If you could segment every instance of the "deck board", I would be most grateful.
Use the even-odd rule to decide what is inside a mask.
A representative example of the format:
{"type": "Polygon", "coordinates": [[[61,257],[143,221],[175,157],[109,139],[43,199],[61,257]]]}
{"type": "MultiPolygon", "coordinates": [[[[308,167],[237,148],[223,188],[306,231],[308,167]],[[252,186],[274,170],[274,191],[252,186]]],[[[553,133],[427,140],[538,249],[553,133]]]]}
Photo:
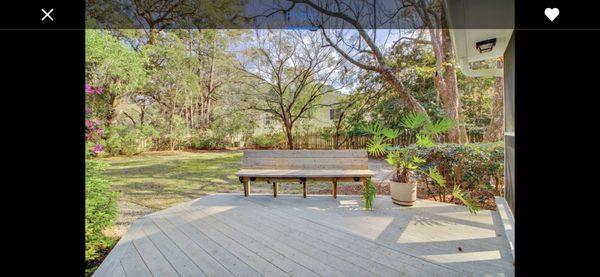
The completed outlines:
{"type": "Polygon", "coordinates": [[[147,276],[151,274],[138,252],[131,244],[129,248],[125,253],[120,263],[122,265],[123,271],[126,274],[123,276],[147,276]]]}
{"type": "Polygon", "coordinates": [[[360,207],[361,199],[356,196],[339,196],[337,200],[327,196],[312,196],[305,199],[295,195],[280,195],[276,198],[265,195],[242,196],[237,194],[215,194],[182,204],[144,217],[133,224],[123,238],[107,257],[94,276],[328,276],[478,276],[483,275],[514,276],[513,257],[496,211],[482,211],[476,215],[470,215],[465,207],[419,199],[413,207],[407,208],[392,204],[388,196],[378,196],[375,201],[376,211],[365,211],[360,207]]]}
{"type": "Polygon", "coordinates": [[[153,275],[164,276],[180,276],[175,269],[171,264],[165,257],[159,248],[152,242],[147,233],[144,232],[144,225],[149,224],[147,219],[143,222],[142,227],[138,232],[143,233],[137,239],[133,241],[133,244],[142,258],[146,265],[153,275]]]}

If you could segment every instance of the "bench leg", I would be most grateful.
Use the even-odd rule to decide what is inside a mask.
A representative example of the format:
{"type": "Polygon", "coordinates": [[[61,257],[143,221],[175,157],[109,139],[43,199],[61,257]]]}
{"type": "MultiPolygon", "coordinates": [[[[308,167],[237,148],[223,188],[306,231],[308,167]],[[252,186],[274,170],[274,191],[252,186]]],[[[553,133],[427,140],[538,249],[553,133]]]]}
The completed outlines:
{"type": "Polygon", "coordinates": [[[332,187],[333,197],[336,198],[337,198],[337,179],[334,179],[332,183],[333,189],[332,187]]]}
{"type": "Polygon", "coordinates": [[[303,198],[306,198],[307,196],[307,192],[306,181],[304,181],[302,182],[303,188],[303,198]]]}
{"type": "Polygon", "coordinates": [[[276,197],[277,197],[277,183],[275,182],[273,182],[273,196],[276,197]]]}
{"type": "Polygon", "coordinates": [[[243,183],[244,195],[246,198],[249,194],[249,183],[248,179],[244,178],[243,183]]]}

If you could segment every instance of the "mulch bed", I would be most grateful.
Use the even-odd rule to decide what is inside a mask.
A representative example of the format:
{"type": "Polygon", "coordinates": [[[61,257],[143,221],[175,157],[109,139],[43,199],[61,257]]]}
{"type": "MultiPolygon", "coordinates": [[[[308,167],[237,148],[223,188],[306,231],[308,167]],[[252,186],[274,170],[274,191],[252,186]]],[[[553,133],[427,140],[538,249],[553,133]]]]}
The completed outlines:
{"type": "MultiPolygon", "coordinates": [[[[496,210],[496,205],[493,193],[486,191],[475,191],[470,193],[471,197],[476,200],[481,209],[491,210],[496,210]]],[[[362,184],[342,184],[338,186],[338,195],[362,195],[362,184]]],[[[389,183],[385,182],[374,182],[377,189],[377,195],[390,195],[389,183]]],[[[426,188],[420,184],[417,189],[417,198],[422,199],[436,201],[432,196],[428,194],[426,188]]],[[[316,192],[319,194],[331,194],[331,189],[323,189],[316,192]]],[[[463,205],[461,201],[455,198],[452,204],[463,205]]],[[[451,199],[451,195],[447,195],[447,199],[451,199]]]]}

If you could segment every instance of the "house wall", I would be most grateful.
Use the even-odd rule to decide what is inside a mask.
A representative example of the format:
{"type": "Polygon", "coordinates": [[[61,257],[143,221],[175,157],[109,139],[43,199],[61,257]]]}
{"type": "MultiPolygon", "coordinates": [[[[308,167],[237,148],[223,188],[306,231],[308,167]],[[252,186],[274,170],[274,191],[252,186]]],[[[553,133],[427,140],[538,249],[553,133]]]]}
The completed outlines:
{"type": "Polygon", "coordinates": [[[504,176],[505,192],[505,198],[513,214],[515,213],[515,122],[514,117],[515,111],[514,107],[515,103],[514,83],[515,71],[515,38],[514,32],[504,53],[504,104],[505,126],[505,133],[504,137],[505,147],[505,172],[504,176]]]}
{"type": "MultiPolygon", "coordinates": [[[[330,119],[330,110],[333,107],[323,106],[313,110],[310,119],[300,119],[294,126],[294,132],[305,133],[311,133],[329,127],[334,127],[334,121],[330,119]]],[[[283,132],[282,126],[279,120],[272,118],[267,120],[269,114],[264,113],[260,117],[258,124],[254,131],[254,135],[258,135],[276,132],[283,132]]],[[[337,103],[347,96],[336,92],[328,93],[321,99],[320,103],[323,105],[329,105],[337,103]]]]}

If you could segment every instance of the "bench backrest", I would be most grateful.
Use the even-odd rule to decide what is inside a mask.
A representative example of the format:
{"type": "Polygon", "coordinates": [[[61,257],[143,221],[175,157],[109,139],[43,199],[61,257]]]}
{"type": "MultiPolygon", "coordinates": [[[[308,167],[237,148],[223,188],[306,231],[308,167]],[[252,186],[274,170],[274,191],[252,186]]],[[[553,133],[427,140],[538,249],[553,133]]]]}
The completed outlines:
{"type": "Polygon", "coordinates": [[[340,170],[359,169],[368,169],[368,156],[366,150],[245,150],[242,165],[242,169],[336,169],[340,170]]]}

